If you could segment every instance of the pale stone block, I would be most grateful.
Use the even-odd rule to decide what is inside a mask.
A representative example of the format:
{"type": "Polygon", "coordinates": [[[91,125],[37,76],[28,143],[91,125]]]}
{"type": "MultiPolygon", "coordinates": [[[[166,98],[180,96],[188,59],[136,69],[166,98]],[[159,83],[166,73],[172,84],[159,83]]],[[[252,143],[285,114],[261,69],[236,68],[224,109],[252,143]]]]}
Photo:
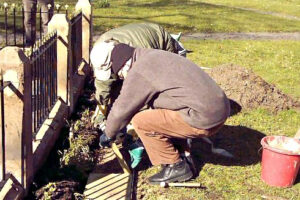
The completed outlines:
{"type": "Polygon", "coordinates": [[[89,0],[79,0],[76,5],[75,8],[75,9],[77,12],[82,11],[83,16],[82,21],[82,56],[86,63],[90,64],[89,58],[90,52],[90,43],[92,35],[91,32],[92,23],[91,18],[92,12],[92,8],[90,3],[89,0]]]}
{"type": "Polygon", "coordinates": [[[31,116],[31,66],[29,60],[21,49],[17,47],[6,47],[0,51],[0,67],[4,75],[4,81],[11,81],[11,84],[5,88],[4,103],[5,134],[6,172],[12,173],[20,183],[24,179],[24,187],[27,189],[33,177],[32,148],[32,122],[28,116],[31,116]]]}
{"type": "Polygon", "coordinates": [[[65,14],[57,14],[52,17],[52,18],[48,25],[48,28],[49,32],[57,31],[58,40],[57,43],[57,70],[58,90],[57,92],[59,97],[60,97],[66,102],[68,102],[68,95],[67,97],[68,92],[67,83],[68,83],[67,76],[69,72],[68,71],[68,65],[73,66],[68,61],[69,52],[68,49],[70,49],[70,44],[69,40],[70,34],[70,23],[67,18],[65,14]]]}

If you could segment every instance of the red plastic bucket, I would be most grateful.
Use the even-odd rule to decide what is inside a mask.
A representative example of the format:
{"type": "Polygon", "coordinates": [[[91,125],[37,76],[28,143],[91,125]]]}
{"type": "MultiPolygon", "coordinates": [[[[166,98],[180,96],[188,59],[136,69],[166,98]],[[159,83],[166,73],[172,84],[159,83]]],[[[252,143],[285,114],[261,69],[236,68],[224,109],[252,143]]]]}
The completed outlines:
{"type": "Polygon", "coordinates": [[[284,187],[290,187],[293,185],[298,173],[300,165],[300,152],[290,148],[296,146],[296,148],[300,147],[300,140],[283,136],[266,136],[261,140],[261,144],[263,148],[262,157],[262,164],[261,179],[266,183],[271,186],[284,187]],[[279,143],[285,143],[286,148],[282,148],[279,143]],[[275,145],[273,144],[278,144],[280,145],[275,145]],[[292,146],[289,144],[293,144],[292,146]]]}

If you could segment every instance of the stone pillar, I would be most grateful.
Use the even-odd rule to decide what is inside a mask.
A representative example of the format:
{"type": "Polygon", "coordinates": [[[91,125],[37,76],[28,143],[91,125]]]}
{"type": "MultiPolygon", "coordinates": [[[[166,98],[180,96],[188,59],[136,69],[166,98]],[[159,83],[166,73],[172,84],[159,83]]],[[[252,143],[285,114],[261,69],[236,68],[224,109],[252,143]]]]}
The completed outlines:
{"type": "Polygon", "coordinates": [[[31,94],[31,86],[32,82],[31,77],[31,66],[28,59],[20,48],[16,47],[6,47],[0,51],[0,67],[3,73],[3,77],[4,81],[9,81],[12,83],[4,89],[4,107],[5,111],[4,115],[5,123],[5,144],[6,166],[6,171],[12,173],[20,183],[22,183],[24,188],[27,190],[33,179],[32,145],[32,125],[31,94]]]}
{"type": "Polygon", "coordinates": [[[91,32],[92,22],[91,24],[92,16],[92,8],[90,3],[89,0],[78,0],[77,5],[76,3],[75,10],[78,11],[82,11],[83,16],[82,19],[82,56],[84,60],[87,64],[90,64],[89,56],[90,52],[90,48],[92,36],[91,32]]]}
{"type": "Polygon", "coordinates": [[[68,92],[68,83],[68,78],[72,64],[70,59],[68,59],[69,53],[68,49],[72,49],[70,47],[70,23],[66,16],[66,14],[55,14],[52,18],[50,22],[48,24],[48,32],[57,31],[58,40],[57,43],[57,69],[58,91],[58,96],[62,98],[63,101],[69,105],[68,92]]]}

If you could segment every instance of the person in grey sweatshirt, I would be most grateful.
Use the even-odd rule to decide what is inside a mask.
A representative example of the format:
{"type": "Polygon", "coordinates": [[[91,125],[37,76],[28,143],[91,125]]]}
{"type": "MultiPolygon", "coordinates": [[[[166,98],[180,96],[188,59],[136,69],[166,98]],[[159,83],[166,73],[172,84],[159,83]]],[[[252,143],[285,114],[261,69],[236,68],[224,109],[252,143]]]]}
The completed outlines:
{"type": "MultiPolygon", "coordinates": [[[[102,77],[109,77],[112,73],[125,80],[124,81],[120,94],[114,103],[107,119],[106,128],[100,138],[100,144],[102,147],[109,146],[110,142],[114,140],[118,132],[131,121],[138,135],[142,141],[153,165],[162,165],[162,170],[148,179],[150,184],[158,184],[161,182],[176,182],[187,181],[193,177],[192,171],[186,159],[182,159],[179,154],[178,149],[174,147],[173,139],[183,139],[185,145],[186,138],[196,138],[209,136],[217,132],[223,125],[230,113],[230,108],[229,101],[220,87],[201,69],[197,65],[181,56],[161,50],[133,48],[125,44],[118,44],[110,48],[102,48],[108,50],[100,52],[97,59],[91,60],[94,67],[99,68],[98,72],[102,77]],[[139,111],[144,105],[148,105],[151,109],[139,111]]],[[[108,44],[103,43],[104,46],[108,44]]]]}

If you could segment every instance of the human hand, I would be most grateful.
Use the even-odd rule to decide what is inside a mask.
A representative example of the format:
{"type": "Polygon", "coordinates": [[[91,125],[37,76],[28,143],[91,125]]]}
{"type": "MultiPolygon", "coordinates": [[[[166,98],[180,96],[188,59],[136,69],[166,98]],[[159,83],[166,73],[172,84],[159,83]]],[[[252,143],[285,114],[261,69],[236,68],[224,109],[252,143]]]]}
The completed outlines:
{"type": "Polygon", "coordinates": [[[111,146],[110,144],[113,140],[106,135],[105,131],[102,132],[104,133],[100,136],[100,140],[99,145],[101,148],[109,147],[111,146]]]}

